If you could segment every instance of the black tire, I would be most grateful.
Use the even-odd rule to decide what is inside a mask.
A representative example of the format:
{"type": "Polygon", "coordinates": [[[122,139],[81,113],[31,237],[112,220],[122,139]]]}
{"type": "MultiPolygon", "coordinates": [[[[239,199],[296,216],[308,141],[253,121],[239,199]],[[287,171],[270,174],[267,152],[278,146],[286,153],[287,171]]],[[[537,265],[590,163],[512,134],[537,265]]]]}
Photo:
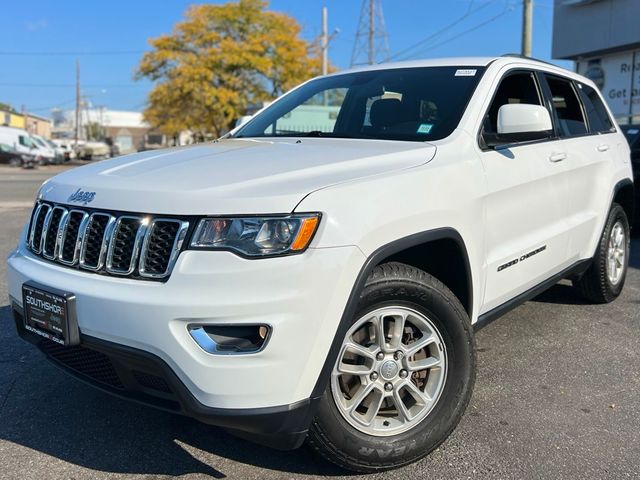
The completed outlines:
{"type": "Polygon", "coordinates": [[[369,277],[360,296],[358,308],[352,323],[367,313],[384,306],[404,306],[425,314],[437,328],[446,347],[448,366],[443,389],[439,399],[428,415],[408,431],[392,436],[377,436],[364,433],[351,426],[343,417],[335,403],[329,385],[319,403],[318,412],[311,425],[308,437],[308,444],[328,460],[345,469],[360,472],[373,472],[387,470],[414,462],[438,447],[453,431],[464,413],[471,396],[475,379],[475,342],[469,317],[460,302],[450,290],[437,279],[418,269],[401,263],[388,263],[376,267],[369,277]]]}
{"type": "Polygon", "coordinates": [[[628,266],[630,251],[630,229],[627,217],[623,208],[619,204],[613,203],[611,208],[593,260],[590,266],[583,276],[575,282],[575,286],[581,295],[590,302],[598,304],[609,303],[616,299],[620,294],[625,283],[628,266]],[[620,280],[614,285],[610,280],[607,273],[607,256],[610,237],[613,227],[619,222],[623,226],[624,232],[624,247],[625,251],[624,260],[624,269],[620,280]]]}

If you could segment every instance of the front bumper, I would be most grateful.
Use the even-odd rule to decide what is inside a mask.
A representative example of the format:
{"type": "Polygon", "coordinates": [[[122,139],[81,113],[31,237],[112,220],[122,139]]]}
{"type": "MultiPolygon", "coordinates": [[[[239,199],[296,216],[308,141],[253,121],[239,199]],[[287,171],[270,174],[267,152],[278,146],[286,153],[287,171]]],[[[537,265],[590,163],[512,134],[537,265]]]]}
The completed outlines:
{"type": "Polygon", "coordinates": [[[303,443],[313,415],[316,399],[307,399],[285,406],[247,409],[212,408],[199,402],[166,363],[156,356],[144,351],[83,335],[80,346],[63,347],[24,329],[22,309],[14,303],[12,309],[17,331],[21,338],[37,346],[53,364],[86,383],[113,395],[166,411],[191,417],[208,424],[224,428],[241,437],[281,450],[295,449],[303,443]]]}
{"type": "MultiPolygon", "coordinates": [[[[113,351],[138,352],[146,358],[154,358],[155,367],[145,369],[156,373],[180,393],[171,408],[209,423],[234,428],[219,419],[242,416],[239,411],[264,410],[272,413],[292,411],[310,404],[310,398],[325,361],[352,288],[365,257],[357,247],[310,249],[302,255],[256,260],[243,259],[229,252],[186,251],[181,254],[168,281],[164,283],[108,277],[67,268],[36,257],[23,246],[8,257],[9,294],[17,312],[22,312],[21,285],[29,280],[76,294],[77,315],[83,347],[99,351],[108,349],[107,355],[116,358],[115,364],[119,364],[121,355],[113,351]],[[255,354],[221,356],[208,354],[198,346],[187,332],[190,324],[269,324],[273,329],[265,349],[255,354]]],[[[128,388],[137,395],[141,389],[128,388]]]]}

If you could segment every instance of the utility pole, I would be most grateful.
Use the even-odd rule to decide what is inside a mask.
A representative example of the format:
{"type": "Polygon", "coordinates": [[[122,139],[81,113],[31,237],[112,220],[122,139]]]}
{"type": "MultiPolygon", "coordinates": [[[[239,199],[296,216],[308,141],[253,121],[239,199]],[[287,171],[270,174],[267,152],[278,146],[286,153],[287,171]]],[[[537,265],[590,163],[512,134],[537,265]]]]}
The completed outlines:
{"type": "Polygon", "coordinates": [[[374,43],[375,35],[375,5],[373,0],[369,0],[369,20],[368,43],[368,64],[372,66],[375,62],[375,47],[374,43]]]}
{"type": "Polygon", "coordinates": [[[322,7],[322,20],[320,40],[320,45],[322,56],[322,75],[328,75],[329,62],[328,51],[330,43],[333,39],[340,31],[337,27],[330,35],[328,32],[328,11],[327,7],[322,7]]]}
{"type": "Polygon", "coordinates": [[[328,71],[328,46],[329,42],[328,25],[328,10],[326,6],[322,6],[322,30],[321,39],[322,61],[322,75],[327,75],[328,71]]]}
{"type": "Polygon", "coordinates": [[[28,133],[32,133],[34,132],[30,131],[29,121],[29,117],[26,108],[27,107],[23,104],[21,107],[22,114],[24,121],[25,126],[24,128],[28,133]]]}
{"type": "MultiPolygon", "coordinates": [[[[320,42],[322,65],[322,75],[327,75],[329,67],[329,59],[328,54],[329,44],[334,37],[339,33],[339,29],[335,29],[330,36],[328,32],[328,10],[326,6],[322,6],[322,20],[320,42]]],[[[327,92],[325,91],[323,95],[323,104],[327,106],[328,102],[327,92]]]]}
{"type": "Polygon", "coordinates": [[[532,34],[533,12],[533,0],[523,0],[523,15],[522,38],[522,47],[521,52],[523,56],[530,57],[532,56],[532,34]]]}
{"type": "Polygon", "coordinates": [[[75,146],[77,150],[80,134],[80,110],[81,106],[80,85],[80,69],[79,60],[76,60],[76,98],[75,121],[75,146]]]}

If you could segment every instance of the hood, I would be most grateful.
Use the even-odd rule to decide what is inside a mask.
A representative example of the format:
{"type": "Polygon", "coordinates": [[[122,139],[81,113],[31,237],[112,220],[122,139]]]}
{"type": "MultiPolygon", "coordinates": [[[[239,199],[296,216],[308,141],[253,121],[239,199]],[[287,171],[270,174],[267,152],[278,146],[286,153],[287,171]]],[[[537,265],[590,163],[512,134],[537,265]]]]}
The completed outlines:
{"type": "Polygon", "coordinates": [[[366,177],[414,167],[428,162],[435,154],[435,146],[423,143],[319,138],[289,139],[260,140],[250,139],[232,139],[192,146],[138,153],[92,164],[66,171],[45,183],[39,192],[42,198],[56,202],[81,205],[91,197],[90,207],[124,211],[179,215],[289,213],[309,193],[325,187],[366,177]],[[80,189],[80,194],[74,196],[75,202],[68,201],[80,189]],[[81,192],[96,192],[83,196],[81,192]]]}

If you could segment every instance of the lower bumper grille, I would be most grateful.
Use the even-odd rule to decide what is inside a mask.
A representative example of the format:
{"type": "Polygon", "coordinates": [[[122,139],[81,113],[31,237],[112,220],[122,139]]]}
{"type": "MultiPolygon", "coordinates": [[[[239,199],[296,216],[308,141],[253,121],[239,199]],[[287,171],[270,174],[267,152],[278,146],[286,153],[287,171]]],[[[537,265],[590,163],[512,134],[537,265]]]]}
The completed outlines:
{"type": "Polygon", "coordinates": [[[39,346],[43,352],[66,367],[81,375],[88,377],[95,381],[113,388],[122,390],[124,387],[109,357],[102,353],[79,346],[66,347],[45,339],[40,341],[39,346]]]}

